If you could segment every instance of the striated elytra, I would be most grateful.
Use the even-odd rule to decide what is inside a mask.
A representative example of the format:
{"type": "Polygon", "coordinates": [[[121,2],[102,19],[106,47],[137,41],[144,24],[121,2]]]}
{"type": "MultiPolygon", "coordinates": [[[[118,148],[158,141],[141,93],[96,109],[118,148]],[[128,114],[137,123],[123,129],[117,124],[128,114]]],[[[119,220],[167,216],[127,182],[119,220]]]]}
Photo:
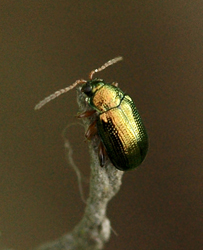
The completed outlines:
{"type": "Polygon", "coordinates": [[[88,128],[85,135],[87,139],[91,139],[95,134],[99,135],[101,142],[98,147],[98,153],[101,166],[104,166],[106,161],[106,154],[108,156],[114,166],[118,169],[124,171],[133,169],[139,166],[146,156],[148,148],[148,138],[147,133],[141,118],[137,110],[133,101],[129,95],[125,94],[122,90],[117,87],[118,84],[114,82],[110,84],[105,82],[101,79],[97,78],[93,79],[93,75],[97,72],[104,70],[107,67],[123,59],[120,57],[116,57],[98,68],[90,72],[88,81],[83,79],[77,80],[71,85],[63,89],[57,91],[40,102],[35,107],[35,109],[39,109],[48,102],[62,94],[65,93],[74,88],[79,84],[83,84],[81,90],[87,97],[87,102],[92,109],[78,115],[78,118],[82,118],[91,116],[96,113],[96,119],[88,128]]]}

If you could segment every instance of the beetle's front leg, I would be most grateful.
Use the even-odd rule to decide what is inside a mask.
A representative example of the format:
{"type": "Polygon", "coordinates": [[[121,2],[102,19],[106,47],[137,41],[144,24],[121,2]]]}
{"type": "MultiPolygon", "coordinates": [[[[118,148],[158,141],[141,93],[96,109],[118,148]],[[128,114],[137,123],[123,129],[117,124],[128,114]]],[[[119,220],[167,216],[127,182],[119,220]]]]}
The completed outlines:
{"type": "Polygon", "coordinates": [[[96,110],[88,110],[84,112],[76,115],[77,118],[84,118],[89,117],[96,113],[96,110]]]}
{"type": "Polygon", "coordinates": [[[111,85],[114,85],[112,86],[118,87],[118,83],[116,82],[112,82],[111,85]]]}

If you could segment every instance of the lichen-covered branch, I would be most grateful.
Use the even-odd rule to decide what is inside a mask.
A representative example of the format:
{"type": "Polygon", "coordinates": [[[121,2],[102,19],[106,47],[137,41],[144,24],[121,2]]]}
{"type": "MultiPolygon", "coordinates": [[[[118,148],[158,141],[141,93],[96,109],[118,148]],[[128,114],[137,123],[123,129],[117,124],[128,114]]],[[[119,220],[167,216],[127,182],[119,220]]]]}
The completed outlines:
{"type": "MultiPolygon", "coordinates": [[[[120,189],[123,172],[118,170],[108,161],[105,167],[100,167],[98,156],[98,146],[99,140],[96,136],[89,144],[89,149],[91,160],[91,164],[90,189],[83,218],[81,220],[75,227],[72,232],[66,234],[60,238],[52,242],[47,243],[35,248],[34,250],[99,250],[104,248],[104,244],[109,240],[111,232],[110,220],[106,216],[106,212],[108,203],[112,198],[118,191],[120,189]]],[[[78,90],[78,101],[79,107],[81,111],[85,111],[88,107],[85,101],[83,94],[78,90]]],[[[94,117],[88,119],[84,119],[86,130],[89,125],[94,117]]]]}

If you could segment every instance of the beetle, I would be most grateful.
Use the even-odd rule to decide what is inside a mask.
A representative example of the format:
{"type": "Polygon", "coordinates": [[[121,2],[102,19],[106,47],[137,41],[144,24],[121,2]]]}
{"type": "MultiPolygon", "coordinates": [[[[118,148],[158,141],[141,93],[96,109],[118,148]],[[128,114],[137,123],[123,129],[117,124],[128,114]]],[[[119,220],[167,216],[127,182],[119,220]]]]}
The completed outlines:
{"type": "Polygon", "coordinates": [[[131,170],[139,166],[145,158],[148,150],[148,138],[146,130],[138,111],[131,97],[121,90],[116,82],[110,83],[106,83],[103,79],[93,78],[94,74],[103,70],[109,66],[114,64],[123,59],[121,57],[117,57],[111,60],[110,60],[100,67],[90,72],[89,76],[89,80],[80,79],[75,81],[73,84],[63,89],[57,91],[40,102],[35,107],[35,109],[39,109],[48,102],[62,94],[65,93],[74,88],[79,84],[83,84],[81,90],[86,96],[87,102],[91,108],[91,109],[80,114],[76,117],[81,118],[90,117],[96,113],[96,118],[86,131],[85,135],[87,139],[91,139],[95,134],[99,134],[100,142],[98,152],[100,164],[103,168],[105,164],[107,156],[116,168],[123,171],[131,170]]]}

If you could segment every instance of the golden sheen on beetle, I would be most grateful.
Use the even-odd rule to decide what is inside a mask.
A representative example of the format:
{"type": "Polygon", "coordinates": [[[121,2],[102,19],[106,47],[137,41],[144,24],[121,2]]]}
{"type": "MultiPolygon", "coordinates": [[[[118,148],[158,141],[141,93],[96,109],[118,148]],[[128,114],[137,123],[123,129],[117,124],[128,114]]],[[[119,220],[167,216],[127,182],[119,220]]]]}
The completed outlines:
{"type": "Polygon", "coordinates": [[[62,94],[65,93],[74,88],[79,84],[83,84],[81,90],[87,97],[87,102],[92,109],[78,115],[78,118],[82,118],[89,117],[96,113],[96,120],[90,125],[85,134],[86,138],[90,139],[97,134],[99,135],[101,141],[98,147],[98,154],[101,166],[103,167],[108,157],[116,168],[123,171],[131,170],[139,166],[146,156],[148,149],[148,138],[146,130],[138,111],[133,101],[129,95],[125,94],[122,90],[117,87],[119,85],[115,82],[111,83],[106,83],[104,80],[96,78],[93,79],[93,75],[97,72],[104,70],[105,68],[122,60],[122,57],[116,57],[98,68],[90,72],[88,81],[83,79],[77,80],[71,85],[63,89],[57,91],[40,102],[35,107],[35,109],[39,109],[48,102],[62,94]]]}

